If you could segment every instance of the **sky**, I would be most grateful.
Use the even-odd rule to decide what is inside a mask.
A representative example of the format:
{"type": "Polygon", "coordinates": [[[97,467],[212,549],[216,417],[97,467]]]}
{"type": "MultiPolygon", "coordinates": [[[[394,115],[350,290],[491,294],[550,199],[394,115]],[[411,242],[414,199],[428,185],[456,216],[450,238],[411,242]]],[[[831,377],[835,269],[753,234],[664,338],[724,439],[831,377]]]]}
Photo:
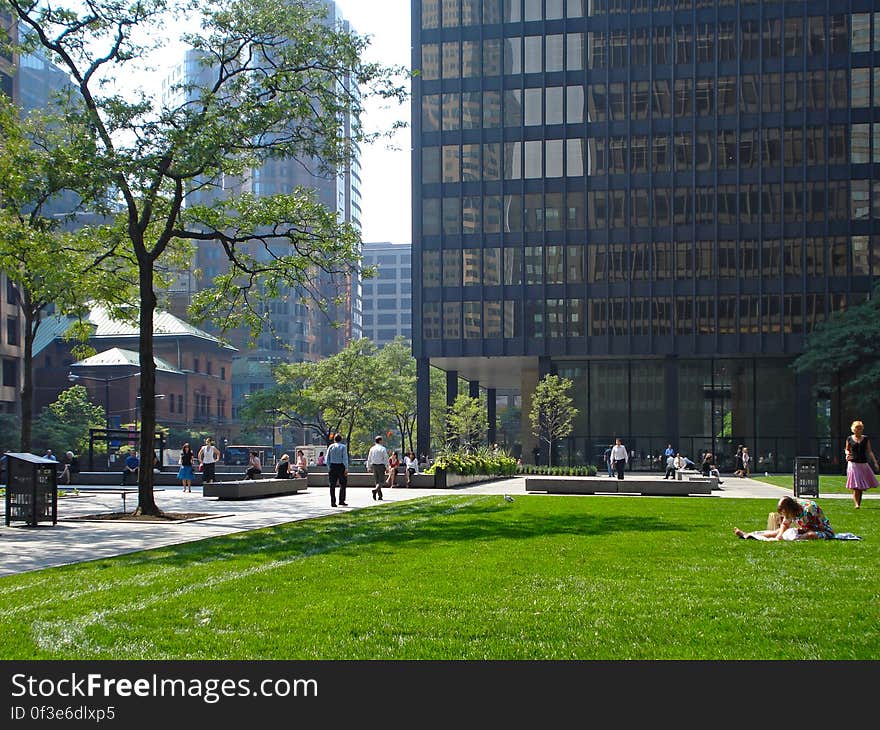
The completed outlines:
{"type": "MultiPolygon", "coordinates": [[[[362,238],[364,242],[411,243],[411,135],[408,127],[396,133],[391,140],[382,139],[362,151],[362,238]]],[[[336,0],[337,7],[356,33],[372,39],[363,60],[410,67],[411,26],[410,21],[410,0],[336,0]]],[[[395,121],[403,120],[409,123],[410,111],[409,103],[384,110],[377,103],[368,108],[364,121],[365,128],[372,131],[388,130],[395,121]]]]}

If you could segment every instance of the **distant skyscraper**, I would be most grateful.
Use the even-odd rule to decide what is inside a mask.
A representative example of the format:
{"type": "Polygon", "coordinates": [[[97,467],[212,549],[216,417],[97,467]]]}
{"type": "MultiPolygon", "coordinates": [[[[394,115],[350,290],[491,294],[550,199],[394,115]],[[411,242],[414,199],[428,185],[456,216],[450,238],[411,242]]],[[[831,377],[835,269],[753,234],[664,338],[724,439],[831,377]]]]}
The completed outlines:
{"type": "Polygon", "coordinates": [[[410,244],[374,243],[364,243],[363,248],[363,263],[365,267],[376,267],[377,277],[364,280],[362,301],[363,315],[363,335],[380,347],[392,341],[399,335],[409,340],[412,335],[411,321],[412,311],[412,269],[411,248],[410,244]]]}
{"type": "MultiPolygon", "coordinates": [[[[560,456],[594,463],[615,435],[640,457],[659,454],[669,441],[692,457],[710,449],[727,468],[738,443],[749,444],[755,468],[790,470],[794,455],[822,454],[827,468],[839,468],[845,425],[853,419],[837,384],[814,383],[789,368],[817,322],[867,297],[880,269],[880,63],[880,15],[875,2],[815,3],[730,0],[585,2],[578,0],[413,0],[413,131],[414,351],[419,363],[420,440],[428,433],[428,364],[447,370],[453,395],[457,373],[473,387],[520,389],[526,414],[537,379],[552,372],[572,378],[579,417],[560,456]]],[[[527,460],[537,442],[524,426],[520,442],[527,460]]]]}
{"type": "MultiPolygon", "coordinates": [[[[347,341],[361,336],[360,288],[358,277],[334,277],[315,271],[316,285],[322,300],[330,304],[327,312],[322,311],[301,291],[287,291],[269,305],[267,316],[271,326],[266,328],[254,348],[249,345],[250,330],[230,333],[231,340],[241,353],[234,368],[233,383],[233,414],[237,412],[245,393],[273,383],[268,366],[279,361],[313,361],[332,355],[343,349],[347,341]],[[341,297],[342,305],[332,304],[341,297]]],[[[240,177],[223,179],[191,196],[192,203],[208,203],[220,197],[245,193],[264,196],[288,193],[298,186],[314,190],[317,200],[344,220],[360,229],[361,221],[360,162],[357,153],[345,169],[324,174],[316,160],[284,159],[270,160],[240,177]]],[[[210,285],[214,278],[228,269],[228,262],[218,246],[209,243],[199,245],[194,265],[203,275],[198,281],[188,274],[178,282],[176,297],[179,311],[196,288],[210,285]]],[[[182,66],[165,81],[165,100],[170,102],[169,87],[182,81],[199,83],[207,80],[211,70],[201,65],[196,51],[188,51],[182,66]]],[[[341,16],[333,2],[322,0],[329,10],[328,21],[349,30],[349,25],[341,16]]],[[[352,121],[346,118],[342,123],[348,126],[352,121]]]]}

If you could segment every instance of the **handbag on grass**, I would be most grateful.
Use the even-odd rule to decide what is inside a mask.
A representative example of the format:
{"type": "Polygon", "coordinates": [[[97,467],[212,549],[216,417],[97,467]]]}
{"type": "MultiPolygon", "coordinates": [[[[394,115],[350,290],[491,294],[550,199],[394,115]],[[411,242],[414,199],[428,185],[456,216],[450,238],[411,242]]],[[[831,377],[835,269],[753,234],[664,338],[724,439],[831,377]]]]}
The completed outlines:
{"type": "Polygon", "coordinates": [[[767,530],[778,530],[782,523],[782,517],[779,513],[774,511],[768,514],[767,525],[767,530]]]}

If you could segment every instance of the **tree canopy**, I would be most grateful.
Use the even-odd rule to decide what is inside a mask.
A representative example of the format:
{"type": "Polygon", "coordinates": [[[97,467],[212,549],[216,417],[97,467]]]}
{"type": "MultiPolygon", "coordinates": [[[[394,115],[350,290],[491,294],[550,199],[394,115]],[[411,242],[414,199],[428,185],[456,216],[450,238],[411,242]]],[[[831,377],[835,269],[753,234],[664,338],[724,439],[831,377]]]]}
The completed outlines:
{"type": "Polygon", "coordinates": [[[818,325],[807,338],[804,352],[795,360],[793,366],[796,372],[813,374],[818,384],[840,383],[856,407],[880,408],[880,284],[873,291],[873,296],[865,301],[833,314],[828,320],[818,325]]]}
{"type": "MultiPolygon", "coordinates": [[[[308,292],[317,270],[346,276],[359,261],[359,237],[355,228],[318,204],[306,189],[263,199],[247,192],[251,172],[269,159],[295,159],[337,172],[370,137],[360,122],[364,101],[374,95],[403,100],[405,91],[395,70],[360,61],[368,40],[329,21],[325,7],[307,0],[208,0],[173,2],[166,0],[61,0],[51,5],[22,0],[3,0],[17,17],[25,46],[39,44],[72,77],[77,97],[66,109],[67,117],[93,131],[92,167],[100,178],[108,181],[120,208],[118,230],[138,267],[141,391],[143,406],[140,452],[151,452],[155,431],[153,327],[157,267],[177,241],[218,245],[231,268],[194,300],[194,311],[224,327],[246,323],[257,333],[263,325],[259,296],[274,297],[284,287],[308,292]],[[126,78],[172,47],[169,27],[185,27],[179,39],[196,54],[200,73],[169,84],[160,100],[156,90],[124,88],[126,78]],[[222,188],[222,180],[239,179],[243,185],[207,205],[198,193],[222,188]]],[[[157,515],[151,470],[140,470],[138,512],[157,515]]]]}
{"type": "Polygon", "coordinates": [[[553,375],[547,375],[538,382],[532,398],[532,404],[529,416],[532,433],[548,445],[548,465],[553,466],[553,447],[555,443],[571,434],[574,427],[574,419],[578,412],[569,394],[573,383],[570,379],[553,375]]]}

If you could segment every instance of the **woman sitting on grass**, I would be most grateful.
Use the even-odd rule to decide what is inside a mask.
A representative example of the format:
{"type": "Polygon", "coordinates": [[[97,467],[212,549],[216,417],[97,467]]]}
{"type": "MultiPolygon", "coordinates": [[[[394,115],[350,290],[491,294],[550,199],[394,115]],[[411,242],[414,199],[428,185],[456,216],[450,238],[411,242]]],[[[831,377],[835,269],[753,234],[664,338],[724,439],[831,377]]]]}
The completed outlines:
{"type": "Polygon", "coordinates": [[[780,499],[777,505],[777,513],[782,516],[781,523],[778,529],[745,533],[736,526],[733,531],[738,538],[747,539],[770,540],[795,540],[834,539],[834,534],[829,521],[822,510],[815,501],[795,498],[786,495],[780,499]]]}

